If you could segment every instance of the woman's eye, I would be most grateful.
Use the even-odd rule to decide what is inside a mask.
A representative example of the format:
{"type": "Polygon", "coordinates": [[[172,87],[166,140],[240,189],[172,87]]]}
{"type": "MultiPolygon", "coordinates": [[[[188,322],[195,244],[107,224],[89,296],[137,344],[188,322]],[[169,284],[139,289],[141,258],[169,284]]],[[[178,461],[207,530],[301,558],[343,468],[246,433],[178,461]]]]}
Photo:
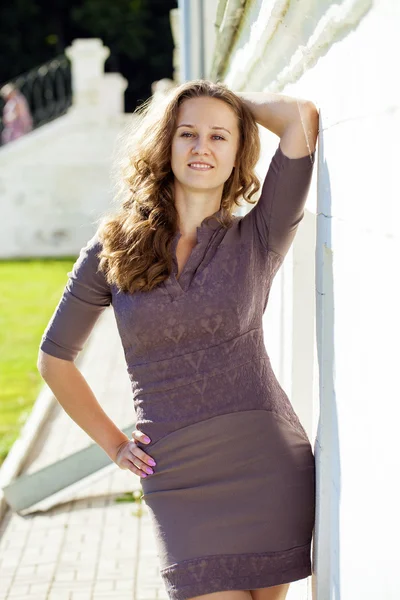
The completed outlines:
{"type": "MultiPolygon", "coordinates": [[[[186,137],[191,136],[194,134],[190,132],[183,132],[181,135],[181,137],[186,137]]],[[[212,136],[214,139],[217,138],[220,140],[224,140],[225,138],[217,134],[212,136]]]]}

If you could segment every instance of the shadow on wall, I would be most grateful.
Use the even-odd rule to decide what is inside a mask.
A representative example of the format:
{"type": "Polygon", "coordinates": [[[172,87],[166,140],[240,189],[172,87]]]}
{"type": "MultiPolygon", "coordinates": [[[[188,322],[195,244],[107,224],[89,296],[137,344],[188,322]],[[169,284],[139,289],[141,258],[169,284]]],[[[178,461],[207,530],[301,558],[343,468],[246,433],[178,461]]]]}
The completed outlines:
{"type": "Polygon", "coordinates": [[[315,449],[316,464],[319,471],[317,478],[317,507],[316,534],[314,546],[314,571],[317,576],[317,581],[313,580],[314,598],[340,600],[340,510],[341,488],[340,445],[339,437],[337,408],[335,390],[335,360],[334,329],[335,317],[332,238],[331,186],[328,165],[325,159],[323,135],[319,135],[319,144],[317,230],[316,259],[316,281],[317,346],[319,369],[319,383],[320,410],[315,449]]]}

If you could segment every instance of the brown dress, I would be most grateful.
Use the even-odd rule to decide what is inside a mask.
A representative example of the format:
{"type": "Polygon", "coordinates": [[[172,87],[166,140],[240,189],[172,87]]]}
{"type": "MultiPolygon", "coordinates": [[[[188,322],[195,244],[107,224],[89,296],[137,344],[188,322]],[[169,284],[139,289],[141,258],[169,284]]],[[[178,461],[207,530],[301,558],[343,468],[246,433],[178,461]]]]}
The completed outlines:
{"type": "Polygon", "coordinates": [[[82,348],[102,309],[112,304],[125,353],[138,429],[150,436],[152,443],[142,446],[157,462],[154,474],[141,480],[143,496],[151,516],[158,545],[161,574],[171,600],[185,600],[197,595],[226,590],[251,590],[294,581],[311,575],[311,546],[315,509],[315,462],[310,442],[288,398],[274,375],[264,343],[262,317],[267,305],[271,284],[292,242],[303,213],[316,153],[295,159],[285,156],[278,144],[265,179],[259,201],[244,217],[234,216],[231,226],[226,229],[213,218],[197,227],[197,242],[177,281],[176,245],[181,234],[178,230],[173,239],[173,269],[171,275],[153,291],[127,294],[108,284],[97,266],[101,243],[96,234],[80,252],[59,303],[42,337],[41,348],[46,353],[72,361],[82,348]]]}

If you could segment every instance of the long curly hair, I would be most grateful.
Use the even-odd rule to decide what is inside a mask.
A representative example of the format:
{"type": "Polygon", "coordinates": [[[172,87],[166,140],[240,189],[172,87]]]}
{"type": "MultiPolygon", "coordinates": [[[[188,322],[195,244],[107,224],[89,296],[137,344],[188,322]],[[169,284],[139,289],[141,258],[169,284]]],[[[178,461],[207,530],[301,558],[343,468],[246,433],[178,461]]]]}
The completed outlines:
{"type": "Polygon", "coordinates": [[[237,117],[239,132],[239,143],[236,158],[237,166],[224,184],[221,201],[221,217],[217,220],[224,227],[228,228],[232,221],[232,213],[236,205],[240,207],[239,197],[254,205],[251,197],[260,189],[260,183],[254,171],[260,155],[260,140],[256,121],[246,104],[222,83],[205,80],[193,80],[185,83],[169,91],[161,101],[153,102],[150,98],[134,111],[131,123],[119,143],[119,156],[115,161],[117,189],[113,202],[117,204],[117,210],[102,217],[98,229],[98,236],[103,245],[99,255],[99,269],[104,272],[107,282],[116,285],[122,292],[150,291],[170,276],[172,269],[171,243],[178,227],[178,214],[174,201],[174,177],[171,167],[171,147],[176,125],[179,106],[186,100],[205,96],[223,100],[232,108],[237,117]]]}

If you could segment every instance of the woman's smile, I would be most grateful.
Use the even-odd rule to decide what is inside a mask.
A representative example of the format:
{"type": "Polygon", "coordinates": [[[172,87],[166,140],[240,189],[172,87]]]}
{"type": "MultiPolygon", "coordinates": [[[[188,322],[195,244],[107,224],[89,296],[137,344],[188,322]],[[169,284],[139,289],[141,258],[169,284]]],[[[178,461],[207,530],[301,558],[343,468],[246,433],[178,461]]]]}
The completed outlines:
{"type": "Polygon", "coordinates": [[[192,162],[188,164],[189,168],[200,171],[209,171],[213,169],[214,167],[211,165],[207,163],[197,162],[192,162]]]}

